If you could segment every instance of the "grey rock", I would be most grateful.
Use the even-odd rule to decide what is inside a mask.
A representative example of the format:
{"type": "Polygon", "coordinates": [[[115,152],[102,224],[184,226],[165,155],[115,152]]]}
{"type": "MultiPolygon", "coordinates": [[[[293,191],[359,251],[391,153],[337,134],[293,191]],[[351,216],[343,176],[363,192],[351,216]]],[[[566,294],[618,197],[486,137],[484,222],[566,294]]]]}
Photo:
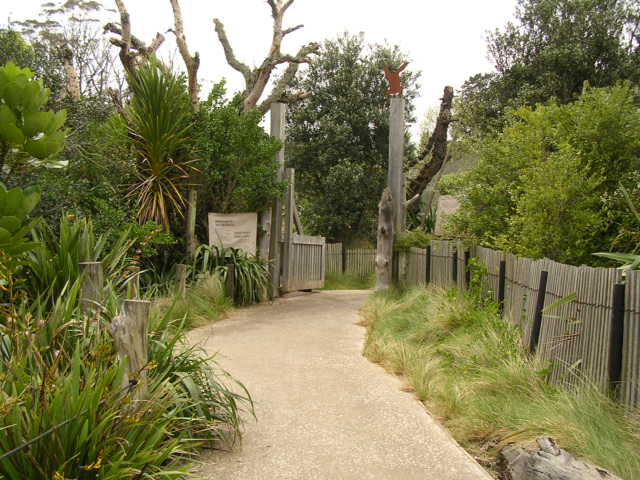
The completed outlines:
{"type": "Polygon", "coordinates": [[[530,447],[516,444],[507,447],[502,450],[501,455],[506,480],[623,480],[608,471],[586,462],[578,459],[558,446],[551,437],[541,437],[536,440],[537,446],[530,447]]]}

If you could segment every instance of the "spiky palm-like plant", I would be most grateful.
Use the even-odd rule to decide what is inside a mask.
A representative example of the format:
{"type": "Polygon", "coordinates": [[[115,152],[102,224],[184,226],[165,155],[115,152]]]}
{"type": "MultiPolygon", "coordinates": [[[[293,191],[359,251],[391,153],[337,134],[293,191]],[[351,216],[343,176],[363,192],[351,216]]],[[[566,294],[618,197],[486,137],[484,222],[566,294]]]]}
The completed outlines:
{"type": "Polygon", "coordinates": [[[183,78],[163,68],[154,61],[129,75],[129,84],[132,91],[132,98],[124,113],[128,126],[128,132],[136,152],[139,181],[130,187],[128,195],[135,198],[138,209],[138,218],[141,223],[151,220],[163,225],[168,231],[170,214],[174,212],[181,216],[186,203],[183,193],[184,183],[189,176],[191,139],[189,131],[192,123],[190,100],[183,78]]]}

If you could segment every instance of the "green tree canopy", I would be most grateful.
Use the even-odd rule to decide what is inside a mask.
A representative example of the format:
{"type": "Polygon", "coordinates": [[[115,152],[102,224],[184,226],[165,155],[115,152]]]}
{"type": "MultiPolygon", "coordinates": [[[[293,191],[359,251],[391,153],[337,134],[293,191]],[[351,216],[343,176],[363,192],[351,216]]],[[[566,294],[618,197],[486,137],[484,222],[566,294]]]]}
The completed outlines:
{"type": "Polygon", "coordinates": [[[638,23],[640,19],[640,3],[636,0],[518,0],[515,23],[510,23],[502,30],[496,30],[488,36],[488,50],[497,73],[473,76],[463,85],[459,104],[461,126],[468,130],[488,131],[492,127],[501,126],[506,107],[530,106],[554,98],[562,104],[577,100],[585,81],[595,87],[610,86],[623,79],[637,82],[640,78],[638,23]]]}
{"type": "MultiPolygon", "coordinates": [[[[288,117],[287,144],[287,164],[296,169],[296,184],[304,220],[313,232],[327,236],[331,240],[350,241],[372,238],[375,230],[378,203],[387,175],[389,125],[389,99],[383,92],[388,88],[382,70],[385,65],[396,68],[408,59],[396,46],[366,44],[363,35],[344,34],[336,39],[325,41],[318,56],[301,75],[289,93],[293,95],[303,94],[304,98],[290,106],[288,117]]],[[[414,122],[412,101],[416,95],[418,74],[405,70],[402,75],[408,122],[414,122]]]]}
{"type": "Polygon", "coordinates": [[[238,94],[230,101],[225,100],[225,88],[222,82],[214,86],[206,101],[201,102],[196,125],[196,142],[195,151],[199,159],[198,168],[203,177],[201,197],[201,207],[205,209],[201,218],[206,218],[206,211],[223,213],[259,211],[270,205],[277,195],[284,192],[284,183],[277,180],[278,165],[274,155],[281,149],[281,142],[267,134],[261,126],[262,113],[256,109],[241,114],[242,100],[238,94]]]}
{"type": "Polygon", "coordinates": [[[549,104],[521,108],[506,114],[506,125],[501,133],[486,136],[478,143],[479,165],[453,183],[462,202],[462,209],[454,218],[451,226],[456,234],[470,235],[481,240],[484,244],[534,258],[545,257],[568,263],[593,263],[592,252],[612,250],[632,251],[640,245],[637,226],[633,225],[619,194],[621,180],[633,193],[638,191],[637,179],[640,168],[640,112],[634,104],[634,90],[628,85],[595,89],[587,89],[577,101],[567,105],[549,104]]]}

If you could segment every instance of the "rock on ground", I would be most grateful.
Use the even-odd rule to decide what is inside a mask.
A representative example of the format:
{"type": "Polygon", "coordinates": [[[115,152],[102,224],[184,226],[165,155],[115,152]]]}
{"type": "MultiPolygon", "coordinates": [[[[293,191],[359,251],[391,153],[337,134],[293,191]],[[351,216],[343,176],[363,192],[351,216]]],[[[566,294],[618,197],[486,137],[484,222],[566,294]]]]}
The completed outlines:
{"type": "Polygon", "coordinates": [[[528,447],[520,445],[513,445],[505,448],[501,453],[501,459],[504,464],[506,480],[623,480],[603,469],[578,459],[564,450],[559,448],[551,437],[541,437],[536,440],[537,447],[528,447]]]}

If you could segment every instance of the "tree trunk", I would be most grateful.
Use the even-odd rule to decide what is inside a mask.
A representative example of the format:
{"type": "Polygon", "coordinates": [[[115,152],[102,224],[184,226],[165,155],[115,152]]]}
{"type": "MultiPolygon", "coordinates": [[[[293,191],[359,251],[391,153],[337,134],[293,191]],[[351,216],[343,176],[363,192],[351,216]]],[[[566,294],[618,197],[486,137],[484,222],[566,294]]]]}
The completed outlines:
{"type": "Polygon", "coordinates": [[[391,286],[392,282],[392,264],[394,235],[393,220],[393,206],[392,195],[387,187],[383,192],[379,206],[379,211],[376,258],[376,291],[388,290],[391,286]]]}
{"type": "Polygon", "coordinates": [[[448,136],[448,127],[452,120],[451,112],[453,96],[453,88],[449,86],[445,87],[437,122],[433,132],[426,146],[418,155],[419,162],[423,160],[430,154],[433,153],[432,160],[423,167],[417,176],[410,184],[410,197],[416,194],[421,194],[438,173],[444,164],[447,156],[448,136]]]}

